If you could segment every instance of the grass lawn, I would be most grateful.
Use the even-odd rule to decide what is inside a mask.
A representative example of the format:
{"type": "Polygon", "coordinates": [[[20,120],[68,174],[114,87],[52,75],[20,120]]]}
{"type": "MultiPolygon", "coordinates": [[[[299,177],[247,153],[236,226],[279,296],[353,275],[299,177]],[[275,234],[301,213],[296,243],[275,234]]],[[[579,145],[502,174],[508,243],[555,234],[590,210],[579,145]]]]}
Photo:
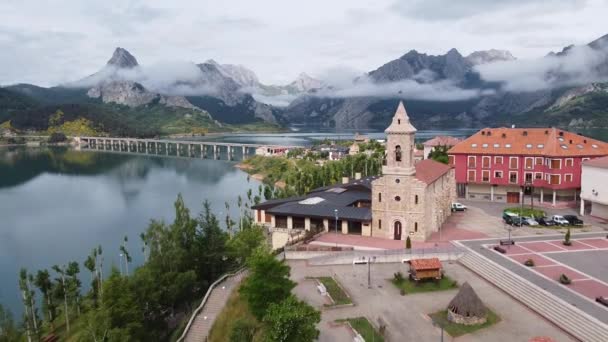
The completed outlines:
{"type": "Polygon", "coordinates": [[[488,310],[488,315],[487,320],[485,323],[477,325],[465,325],[453,323],[447,320],[447,311],[443,310],[429,315],[434,322],[438,323],[443,326],[445,331],[452,337],[456,337],[471,333],[476,331],[482,329],[486,328],[500,322],[500,317],[490,310],[488,310]]]}
{"type": "Polygon", "coordinates": [[[365,317],[357,317],[355,318],[349,318],[345,319],[337,320],[337,322],[345,322],[345,321],[349,322],[352,327],[363,337],[365,341],[369,341],[382,342],[385,340],[379,333],[365,317]]]}
{"type": "Polygon", "coordinates": [[[240,296],[239,292],[236,288],[232,293],[223,309],[216,319],[209,334],[208,342],[221,342],[228,341],[236,321],[243,320],[257,327],[258,327],[256,333],[257,341],[261,335],[261,330],[260,325],[257,320],[250,311],[247,302],[240,296]]]}
{"type": "Polygon", "coordinates": [[[441,291],[453,289],[458,287],[457,282],[448,277],[444,275],[442,279],[438,282],[434,281],[422,281],[418,283],[407,278],[401,280],[391,279],[391,283],[392,283],[398,288],[407,294],[411,294],[424,292],[441,291]]]}
{"type": "Polygon", "coordinates": [[[352,304],[352,301],[333,277],[318,277],[314,279],[316,279],[322,283],[333,300],[335,305],[339,305],[352,304]]]}

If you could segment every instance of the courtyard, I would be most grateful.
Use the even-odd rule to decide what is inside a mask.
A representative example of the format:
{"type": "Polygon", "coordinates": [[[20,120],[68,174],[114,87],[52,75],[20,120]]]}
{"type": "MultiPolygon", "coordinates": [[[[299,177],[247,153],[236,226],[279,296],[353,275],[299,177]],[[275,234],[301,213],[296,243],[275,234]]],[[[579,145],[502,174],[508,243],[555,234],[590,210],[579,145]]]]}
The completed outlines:
{"type": "MultiPolygon", "coordinates": [[[[368,265],[308,266],[306,261],[288,261],[292,269],[292,279],[298,283],[294,291],[297,296],[322,311],[322,320],[319,326],[321,333],[318,341],[352,341],[353,337],[352,332],[344,324],[336,323],[337,320],[356,317],[365,317],[378,329],[380,319],[386,324],[386,335],[388,341],[439,341],[441,331],[434,326],[428,314],[444,310],[449,302],[457,293],[459,289],[401,295],[399,289],[392,284],[391,280],[397,271],[407,275],[408,265],[393,263],[371,265],[368,284],[368,265]],[[341,306],[333,308],[327,307],[327,301],[317,290],[315,281],[309,278],[330,276],[337,280],[352,299],[353,305],[341,306]]],[[[525,341],[537,336],[548,336],[558,341],[574,341],[568,335],[487,282],[457,263],[444,263],[444,269],[447,275],[461,284],[468,281],[488,308],[500,316],[500,321],[493,326],[453,339],[457,341],[525,341]]],[[[446,334],[446,340],[453,340],[446,334]]]]}

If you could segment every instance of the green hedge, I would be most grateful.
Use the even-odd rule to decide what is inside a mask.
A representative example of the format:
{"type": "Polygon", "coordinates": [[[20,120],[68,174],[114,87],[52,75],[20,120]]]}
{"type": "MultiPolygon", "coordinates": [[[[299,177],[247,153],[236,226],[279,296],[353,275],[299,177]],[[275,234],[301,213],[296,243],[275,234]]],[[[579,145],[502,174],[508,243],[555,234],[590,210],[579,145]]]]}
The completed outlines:
{"type": "Polygon", "coordinates": [[[508,212],[520,215],[521,216],[529,217],[532,216],[536,218],[540,218],[545,216],[545,212],[543,210],[528,208],[524,207],[523,209],[520,207],[515,207],[511,208],[508,208],[504,209],[504,212],[508,212]]]}

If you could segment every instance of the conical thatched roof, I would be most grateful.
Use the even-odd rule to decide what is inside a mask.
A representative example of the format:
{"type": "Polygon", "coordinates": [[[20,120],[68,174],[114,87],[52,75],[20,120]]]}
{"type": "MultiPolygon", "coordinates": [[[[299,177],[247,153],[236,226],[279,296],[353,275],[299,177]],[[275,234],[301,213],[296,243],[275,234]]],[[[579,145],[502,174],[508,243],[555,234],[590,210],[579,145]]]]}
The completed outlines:
{"type": "Polygon", "coordinates": [[[452,312],[465,317],[486,317],[487,313],[487,309],[481,300],[473,289],[466,281],[461,287],[458,293],[452,300],[448,305],[448,310],[452,311],[452,312]]]}

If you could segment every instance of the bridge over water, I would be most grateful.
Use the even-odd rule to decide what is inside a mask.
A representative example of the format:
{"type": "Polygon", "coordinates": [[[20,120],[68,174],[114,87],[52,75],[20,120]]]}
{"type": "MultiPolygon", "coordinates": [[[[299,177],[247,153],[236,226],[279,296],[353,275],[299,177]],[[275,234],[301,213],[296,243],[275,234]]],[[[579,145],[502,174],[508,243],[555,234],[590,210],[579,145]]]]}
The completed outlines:
{"type": "Polygon", "coordinates": [[[75,138],[77,145],[82,149],[122,152],[144,154],[188,157],[220,160],[221,159],[230,160],[245,159],[256,154],[259,148],[263,154],[274,154],[278,152],[296,148],[303,148],[303,146],[285,145],[272,145],[203,141],[172,140],[158,139],[145,139],[109,137],[91,137],[84,136],[75,138]]]}

